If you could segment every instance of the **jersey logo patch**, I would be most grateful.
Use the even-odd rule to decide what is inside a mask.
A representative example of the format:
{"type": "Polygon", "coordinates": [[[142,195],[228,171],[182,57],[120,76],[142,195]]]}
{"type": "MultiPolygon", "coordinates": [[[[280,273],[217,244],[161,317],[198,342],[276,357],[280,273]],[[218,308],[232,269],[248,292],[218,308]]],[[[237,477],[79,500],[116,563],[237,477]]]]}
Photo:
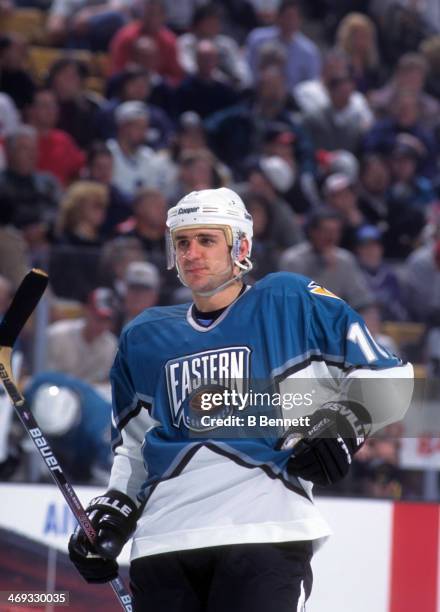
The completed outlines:
{"type": "MultiPolygon", "coordinates": [[[[206,431],[206,426],[201,426],[201,418],[207,414],[206,410],[201,406],[201,393],[218,393],[223,389],[234,390],[241,393],[247,393],[249,384],[250,358],[251,349],[245,345],[237,347],[228,347],[200,352],[168,361],[165,366],[168,396],[173,426],[180,427],[183,418],[185,427],[194,431],[206,431]]],[[[215,415],[222,418],[229,415],[233,408],[232,406],[219,406],[215,410],[215,415]]]]}
{"type": "Polygon", "coordinates": [[[310,292],[316,294],[333,298],[338,299],[342,299],[330,291],[323,287],[319,285],[314,281],[311,281],[308,285],[308,290],[309,288],[310,292]]]}

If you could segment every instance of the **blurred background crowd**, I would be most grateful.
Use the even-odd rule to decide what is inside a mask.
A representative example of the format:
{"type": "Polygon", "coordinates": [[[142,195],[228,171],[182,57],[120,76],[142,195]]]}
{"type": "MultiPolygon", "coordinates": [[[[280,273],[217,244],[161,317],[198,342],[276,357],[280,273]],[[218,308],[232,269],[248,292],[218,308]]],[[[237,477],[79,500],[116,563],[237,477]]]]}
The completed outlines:
{"type": "MultiPolygon", "coordinates": [[[[417,376],[435,378],[440,374],[440,3],[429,0],[179,0],[0,0],[0,313],[5,311],[14,290],[29,267],[40,267],[50,274],[50,291],[16,351],[15,364],[38,419],[74,481],[104,484],[110,464],[108,375],[122,327],[146,307],[187,302],[189,293],[165,267],[165,222],[167,209],[190,190],[228,186],[240,192],[254,218],[254,266],[249,283],[279,269],[305,274],[343,298],[363,315],[376,341],[416,364],[417,376]]],[[[368,443],[360,453],[352,476],[337,492],[397,498],[425,498],[439,486],[427,486],[424,472],[401,469],[401,432],[394,430],[368,443]]],[[[0,479],[45,479],[3,395],[0,404],[0,479]]],[[[426,453],[440,452],[440,445],[429,438],[426,453]]]]}

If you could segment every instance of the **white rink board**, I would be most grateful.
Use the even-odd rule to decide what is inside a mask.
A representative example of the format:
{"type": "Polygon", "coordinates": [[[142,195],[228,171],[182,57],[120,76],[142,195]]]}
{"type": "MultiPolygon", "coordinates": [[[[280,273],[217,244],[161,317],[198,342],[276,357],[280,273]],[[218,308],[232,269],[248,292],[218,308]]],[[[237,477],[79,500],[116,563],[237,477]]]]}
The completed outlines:
{"type": "Polygon", "coordinates": [[[315,501],[333,530],[333,535],[316,554],[312,564],[314,576],[313,591],[306,608],[308,612],[389,612],[389,581],[391,564],[392,534],[392,516],[393,504],[387,501],[322,498],[315,501]]]}

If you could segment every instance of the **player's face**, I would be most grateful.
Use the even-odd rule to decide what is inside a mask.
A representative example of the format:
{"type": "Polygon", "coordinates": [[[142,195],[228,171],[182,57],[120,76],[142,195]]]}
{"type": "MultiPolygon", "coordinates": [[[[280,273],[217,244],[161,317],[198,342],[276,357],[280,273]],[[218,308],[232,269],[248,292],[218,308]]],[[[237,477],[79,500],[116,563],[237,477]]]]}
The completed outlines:
{"type": "Polygon", "coordinates": [[[177,261],[180,274],[188,287],[193,291],[210,291],[231,278],[233,274],[233,269],[230,254],[230,248],[227,243],[224,232],[220,229],[210,229],[201,227],[196,229],[183,229],[176,232],[175,237],[175,245],[177,261]]]}

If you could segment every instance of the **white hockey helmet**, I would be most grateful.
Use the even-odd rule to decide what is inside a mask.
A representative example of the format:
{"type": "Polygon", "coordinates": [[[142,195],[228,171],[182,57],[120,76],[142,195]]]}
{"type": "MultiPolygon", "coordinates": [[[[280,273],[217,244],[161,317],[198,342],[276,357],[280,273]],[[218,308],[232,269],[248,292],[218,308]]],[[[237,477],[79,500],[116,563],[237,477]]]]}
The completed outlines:
{"type": "Polygon", "coordinates": [[[242,238],[246,237],[249,243],[249,256],[251,251],[253,232],[253,225],[252,218],[239,195],[229,188],[222,187],[217,189],[209,189],[192,192],[185,196],[173,207],[169,209],[166,222],[171,240],[172,252],[172,258],[167,267],[171,268],[175,266],[174,247],[174,231],[183,228],[195,228],[201,226],[223,229],[228,243],[232,248],[232,254],[235,261],[238,257],[242,238]]]}
{"type": "MultiPolygon", "coordinates": [[[[194,229],[201,226],[224,231],[227,243],[231,248],[231,254],[232,264],[238,266],[241,270],[240,274],[230,281],[236,280],[252,269],[252,265],[247,256],[243,262],[239,261],[240,248],[242,239],[247,238],[249,245],[248,257],[251,253],[253,232],[253,223],[252,218],[239,195],[229,188],[222,187],[217,189],[208,189],[192,192],[185,196],[173,207],[169,209],[166,224],[168,229],[167,234],[167,247],[168,269],[172,269],[176,264],[174,236],[175,231],[182,228],[194,229]]],[[[180,281],[183,281],[179,272],[180,281]]],[[[221,290],[223,285],[216,289],[221,290]]]]}

